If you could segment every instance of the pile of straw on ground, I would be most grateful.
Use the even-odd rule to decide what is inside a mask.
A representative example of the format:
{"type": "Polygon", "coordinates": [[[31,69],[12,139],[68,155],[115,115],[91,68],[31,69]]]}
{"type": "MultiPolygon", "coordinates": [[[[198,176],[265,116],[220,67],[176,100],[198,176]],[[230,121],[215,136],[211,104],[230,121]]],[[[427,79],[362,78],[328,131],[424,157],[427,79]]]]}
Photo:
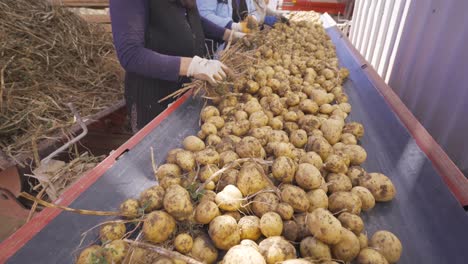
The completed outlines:
{"type": "Polygon", "coordinates": [[[66,104],[72,102],[83,117],[95,114],[123,98],[123,86],[121,70],[116,58],[110,34],[105,33],[98,25],[88,24],[78,16],[64,8],[49,5],[46,0],[1,0],[0,6],[0,150],[14,160],[19,154],[31,154],[33,138],[37,143],[62,131],[66,133],[73,123],[73,115],[66,104]]]}

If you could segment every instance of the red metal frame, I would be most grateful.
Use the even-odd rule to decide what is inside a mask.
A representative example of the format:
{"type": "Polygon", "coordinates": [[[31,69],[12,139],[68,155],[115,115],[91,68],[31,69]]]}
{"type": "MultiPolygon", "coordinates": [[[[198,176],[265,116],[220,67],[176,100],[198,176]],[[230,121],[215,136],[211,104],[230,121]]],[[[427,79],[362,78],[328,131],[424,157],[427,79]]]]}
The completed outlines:
{"type": "MultiPolygon", "coordinates": [[[[124,144],[115,151],[96,167],[67,189],[54,203],[64,206],[68,206],[105,173],[116,161],[116,159],[126,151],[132,148],[137,144],[165,119],[189,98],[193,92],[188,92],[176,101],[124,144]]],[[[7,259],[11,257],[43,228],[51,221],[61,213],[61,210],[52,208],[46,208],[35,216],[32,220],[27,223],[20,228],[12,235],[3,241],[0,245],[0,263],[5,263],[7,259]]]]}
{"type": "Polygon", "coordinates": [[[346,7],[346,3],[336,3],[322,2],[318,2],[307,0],[284,0],[282,5],[280,7],[281,10],[290,11],[310,11],[312,10],[320,13],[339,14],[344,14],[346,7]]]}

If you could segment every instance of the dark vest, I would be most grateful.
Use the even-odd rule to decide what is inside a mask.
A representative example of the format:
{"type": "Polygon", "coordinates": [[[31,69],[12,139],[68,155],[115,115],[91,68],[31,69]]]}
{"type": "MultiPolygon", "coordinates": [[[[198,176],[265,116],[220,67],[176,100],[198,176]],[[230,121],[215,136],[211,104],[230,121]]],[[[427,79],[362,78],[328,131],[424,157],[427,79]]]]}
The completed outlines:
{"type": "MultiPolygon", "coordinates": [[[[148,0],[149,15],[145,35],[145,47],[162,54],[185,57],[201,56],[205,56],[205,39],[200,17],[196,5],[192,10],[187,10],[180,4],[178,0],[148,0]]],[[[174,82],[157,79],[148,78],[134,73],[127,72],[125,82],[125,97],[129,113],[136,112],[138,130],[143,127],[165,109],[172,100],[168,100],[159,104],[159,100],[180,88],[183,82],[189,80],[186,78],[181,78],[178,82],[174,82]]]]}

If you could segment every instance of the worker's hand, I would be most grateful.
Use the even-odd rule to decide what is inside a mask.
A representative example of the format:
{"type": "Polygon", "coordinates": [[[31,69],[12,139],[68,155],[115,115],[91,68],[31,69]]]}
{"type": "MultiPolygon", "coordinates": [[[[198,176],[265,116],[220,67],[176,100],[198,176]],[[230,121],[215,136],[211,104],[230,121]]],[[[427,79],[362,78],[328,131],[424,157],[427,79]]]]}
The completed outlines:
{"type": "Polygon", "coordinates": [[[234,31],[238,32],[247,33],[251,33],[251,29],[248,28],[247,22],[241,22],[237,23],[232,23],[231,29],[234,31]]]}
{"type": "Polygon", "coordinates": [[[234,42],[235,42],[240,39],[244,38],[247,34],[245,33],[233,31],[233,35],[232,38],[234,42]]]}
{"type": "Polygon", "coordinates": [[[217,82],[222,80],[226,78],[226,72],[230,72],[229,68],[219,61],[217,60],[210,60],[195,56],[190,63],[187,72],[187,77],[193,77],[196,79],[207,81],[212,85],[216,85],[217,82]]]}
{"type": "Polygon", "coordinates": [[[268,25],[269,26],[273,27],[274,25],[278,20],[278,18],[274,16],[266,16],[264,20],[264,24],[268,25]]]}

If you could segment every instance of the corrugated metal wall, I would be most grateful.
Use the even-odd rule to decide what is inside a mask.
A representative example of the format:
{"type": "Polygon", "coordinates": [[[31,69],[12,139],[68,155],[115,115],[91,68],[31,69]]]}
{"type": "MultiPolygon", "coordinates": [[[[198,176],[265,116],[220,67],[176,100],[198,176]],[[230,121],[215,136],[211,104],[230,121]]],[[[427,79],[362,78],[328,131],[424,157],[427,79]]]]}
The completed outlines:
{"type": "Polygon", "coordinates": [[[403,101],[463,172],[468,176],[468,109],[468,15],[468,0],[356,0],[352,26],[350,36],[351,41],[377,71],[380,75],[395,91],[403,101]]]}

